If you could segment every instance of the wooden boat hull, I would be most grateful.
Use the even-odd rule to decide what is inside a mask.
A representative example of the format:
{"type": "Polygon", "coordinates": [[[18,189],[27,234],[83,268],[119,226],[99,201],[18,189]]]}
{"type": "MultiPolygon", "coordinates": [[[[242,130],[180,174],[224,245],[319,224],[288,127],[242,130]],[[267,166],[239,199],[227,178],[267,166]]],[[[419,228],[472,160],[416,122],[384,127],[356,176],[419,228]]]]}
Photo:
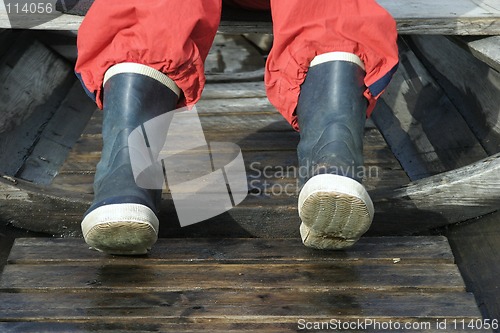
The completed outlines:
{"type": "MultiPolygon", "coordinates": [[[[444,55],[431,41],[437,37],[419,37],[401,43],[401,67],[375,113],[373,119],[378,128],[368,121],[365,140],[366,166],[378,168],[376,177],[368,177],[365,183],[375,201],[376,215],[370,235],[408,235],[464,221],[496,211],[500,206],[500,148],[499,94],[492,78],[500,78],[497,73],[451,42],[447,47],[457,54],[456,61],[438,62],[444,55]],[[455,66],[461,67],[464,61],[475,61],[481,73],[488,71],[489,82],[477,86],[458,75],[455,66]],[[434,66],[429,71],[415,53],[434,66]],[[479,105],[473,111],[471,105],[479,105]],[[454,78],[445,78],[452,73],[454,78]]],[[[296,164],[295,148],[299,137],[274,110],[266,98],[262,80],[263,59],[260,64],[253,62],[252,68],[238,71],[207,74],[209,83],[199,107],[203,110],[202,121],[208,140],[235,142],[241,146],[247,163],[250,193],[242,204],[230,211],[197,226],[180,229],[170,194],[165,192],[161,216],[163,235],[174,236],[202,234],[267,237],[298,237],[299,219],[296,210],[298,190],[295,178],[276,172],[296,164]],[[263,179],[265,166],[273,168],[270,179],[263,179]],[[275,193],[275,189],[282,189],[288,184],[291,194],[275,193]]],[[[35,134],[19,166],[7,168],[5,163],[14,164],[7,156],[17,146],[10,146],[9,151],[4,151],[4,164],[0,181],[0,218],[13,226],[56,235],[80,235],[80,221],[92,199],[92,181],[100,151],[100,113],[84,95],[76,81],[71,89],[66,89],[65,98],[47,120],[49,124],[40,129],[30,125],[35,134]]],[[[224,55],[228,58],[243,41],[234,42],[230,37],[216,44],[232,50],[224,55]]],[[[249,57],[259,57],[258,52],[245,45],[249,57]]],[[[40,118],[28,118],[32,122],[40,122],[40,118]]],[[[23,44],[17,48],[33,49],[23,44]]],[[[20,131],[9,134],[19,135],[20,131]]]]}

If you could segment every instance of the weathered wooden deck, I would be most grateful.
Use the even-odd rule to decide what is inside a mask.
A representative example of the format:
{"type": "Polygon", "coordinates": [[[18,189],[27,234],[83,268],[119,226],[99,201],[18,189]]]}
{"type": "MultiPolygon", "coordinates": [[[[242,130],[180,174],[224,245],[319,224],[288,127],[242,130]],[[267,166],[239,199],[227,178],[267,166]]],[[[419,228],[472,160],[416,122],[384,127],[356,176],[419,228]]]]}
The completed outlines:
{"type": "MultiPolygon", "coordinates": [[[[332,252],[312,250],[304,247],[298,239],[161,239],[149,256],[136,258],[114,257],[86,249],[84,242],[79,239],[17,239],[0,280],[0,331],[5,332],[151,332],[230,332],[234,331],[283,332],[307,331],[300,328],[306,322],[364,322],[370,320],[377,325],[394,325],[395,332],[403,332],[410,324],[418,332],[454,331],[454,322],[458,325],[457,331],[476,332],[489,330],[460,329],[461,322],[480,322],[481,316],[472,294],[467,293],[446,238],[442,237],[382,237],[363,239],[349,251],[332,252]],[[435,325],[447,321],[446,329],[435,325]]],[[[366,326],[366,331],[390,331],[384,326],[366,326]]]]}

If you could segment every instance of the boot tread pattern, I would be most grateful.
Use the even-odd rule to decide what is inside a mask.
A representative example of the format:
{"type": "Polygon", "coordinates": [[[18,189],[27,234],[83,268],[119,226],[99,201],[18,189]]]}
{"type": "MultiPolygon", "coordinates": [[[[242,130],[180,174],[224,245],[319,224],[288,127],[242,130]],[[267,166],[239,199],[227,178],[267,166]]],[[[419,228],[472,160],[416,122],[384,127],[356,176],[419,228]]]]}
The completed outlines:
{"type": "Polygon", "coordinates": [[[121,221],[99,224],[95,225],[87,234],[85,238],[86,242],[93,248],[101,252],[119,255],[139,255],[148,253],[152,246],[157,241],[157,236],[153,227],[149,224],[140,222],[121,221]]]}
{"type": "Polygon", "coordinates": [[[346,177],[331,175],[320,175],[312,178],[303,188],[299,197],[299,215],[302,221],[300,229],[303,242],[306,246],[322,249],[341,249],[351,246],[369,229],[373,216],[373,208],[369,196],[360,184],[346,177]]]}

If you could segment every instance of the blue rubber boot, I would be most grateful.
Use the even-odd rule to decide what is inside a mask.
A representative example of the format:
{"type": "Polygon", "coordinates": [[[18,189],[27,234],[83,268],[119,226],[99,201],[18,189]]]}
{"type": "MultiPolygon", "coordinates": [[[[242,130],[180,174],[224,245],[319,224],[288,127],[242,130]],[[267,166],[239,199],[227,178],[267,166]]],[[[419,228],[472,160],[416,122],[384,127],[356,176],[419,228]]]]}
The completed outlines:
{"type": "Polygon", "coordinates": [[[103,144],[101,159],[97,166],[94,182],[94,201],[86,213],[82,222],[82,229],[85,240],[92,247],[105,253],[124,255],[138,255],[147,253],[157,239],[159,224],[157,215],[161,198],[161,190],[152,190],[139,187],[135,181],[130,158],[128,138],[132,131],[146,122],[175,108],[178,98],[178,88],[167,76],[149,67],[133,63],[125,63],[113,66],[106,73],[104,87],[104,114],[102,130],[103,144]]]}
{"type": "Polygon", "coordinates": [[[302,86],[297,108],[298,123],[300,130],[300,141],[298,149],[301,189],[299,196],[298,209],[301,220],[300,232],[304,244],[309,247],[321,249],[342,249],[353,245],[370,227],[374,213],[373,204],[366,190],[361,184],[363,176],[363,139],[367,105],[367,101],[363,94],[365,89],[364,82],[365,74],[361,60],[353,54],[335,52],[316,57],[313,61],[302,86]]]}

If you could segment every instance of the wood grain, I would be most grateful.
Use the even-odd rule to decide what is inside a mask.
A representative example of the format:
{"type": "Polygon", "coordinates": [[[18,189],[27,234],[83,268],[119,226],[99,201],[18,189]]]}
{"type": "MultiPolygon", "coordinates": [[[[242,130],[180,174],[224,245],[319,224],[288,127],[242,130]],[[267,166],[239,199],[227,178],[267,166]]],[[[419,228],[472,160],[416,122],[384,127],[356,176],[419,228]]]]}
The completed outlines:
{"type": "Polygon", "coordinates": [[[494,69],[498,72],[500,72],[500,36],[489,36],[491,37],[477,38],[478,37],[461,39],[464,44],[465,43],[468,48],[475,57],[484,62],[494,69]]]}
{"type": "Polygon", "coordinates": [[[416,36],[411,39],[415,45],[414,49],[439,84],[450,98],[454,105],[470,127],[487,153],[491,155],[500,152],[500,96],[499,92],[500,82],[500,74],[459,46],[454,42],[442,36],[416,36]]]}
{"type": "MultiPolygon", "coordinates": [[[[500,153],[499,153],[471,165],[414,182],[388,193],[373,193],[374,198],[381,198],[386,196],[387,200],[378,200],[378,211],[381,215],[393,213],[400,216],[401,221],[406,221],[411,216],[419,216],[419,225],[411,224],[399,225],[400,230],[406,229],[407,234],[424,230],[428,228],[435,228],[458,222],[462,222],[497,211],[500,206],[500,153]]],[[[390,223],[385,227],[389,230],[397,226],[391,227],[390,223]]]]}
{"type": "Polygon", "coordinates": [[[197,287],[202,289],[225,288],[238,289],[268,290],[277,287],[286,289],[341,290],[347,288],[351,290],[364,290],[375,289],[390,292],[412,289],[443,291],[465,291],[461,276],[455,265],[446,264],[433,266],[413,264],[394,264],[366,265],[335,263],[312,264],[308,263],[292,264],[244,264],[218,265],[198,264],[194,265],[184,264],[163,266],[159,265],[151,266],[139,264],[104,266],[87,264],[83,266],[72,264],[65,266],[54,266],[49,270],[41,265],[7,265],[4,269],[0,283],[0,290],[14,289],[19,292],[84,291],[93,290],[126,291],[133,287],[145,291],[177,291],[197,287]]]}
{"type": "MultiPolygon", "coordinates": [[[[500,9],[498,3],[493,0],[445,0],[441,1],[415,0],[407,0],[403,3],[390,0],[380,0],[379,3],[389,11],[397,21],[399,32],[403,34],[436,34],[459,35],[493,35],[500,34],[500,9]]],[[[227,19],[219,26],[219,31],[233,34],[246,33],[272,33],[272,26],[269,21],[253,22],[232,21],[227,19]]],[[[78,30],[83,18],[65,14],[44,24],[38,25],[35,29],[54,30],[78,30]]],[[[4,7],[0,5],[0,28],[10,28],[10,24],[4,7]]],[[[33,25],[32,21],[37,21],[34,17],[29,15],[24,18],[27,26],[33,25]]],[[[268,19],[268,14],[264,14],[264,20],[268,19]]]]}
{"type": "Polygon", "coordinates": [[[94,104],[86,95],[83,91],[79,82],[75,82],[63,102],[49,122],[45,127],[36,143],[32,148],[31,154],[26,160],[18,174],[20,178],[39,184],[47,185],[50,184],[59,171],[72,147],[79,137],[96,108],[94,104]]]}
{"type": "MultiPolygon", "coordinates": [[[[144,257],[116,257],[86,250],[81,239],[18,239],[13,247],[11,258],[0,280],[0,328],[13,332],[59,330],[113,332],[139,332],[162,331],[191,332],[286,332],[298,328],[299,319],[323,322],[332,320],[353,321],[369,319],[384,323],[394,322],[407,323],[425,322],[435,326],[436,321],[473,320],[482,318],[471,294],[466,292],[446,239],[442,237],[406,237],[402,238],[366,238],[350,251],[318,251],[303,247],[298,239],[280,239],[271,241],[256,239],[161,239],[157,245],[158,252],[144,257]]],[[[433,331],[433,326],[425,326],[425,331],[433,331]]]]}
{"type": "Polygon", "coordinates": [[[373,114],[373,119],[393,152],[412,181],[468,165],[488,156],[481,145],[457,110],[412,51],[405,43],[401,41],[400,46],[401,65],[383,97],[383,102],[373,114]]]}
{"type": "Polygon", "coordinates": [[[309,249],[302,245],[299,239],[251,239],[247,238],[221,239],[195,238],[188,241],[184,239],[160,239],[147,257],[131,258],[104,255],[96,251],[88,251],[83,239],[46,239],[26,238],[16,239],[15,244],[9,256],[8,263],[17,265],[24,264],[45,265],[65,265],[77,262],[81,264],[87,263],[110,264],[169,264],[246,263],[325,263],[348,262],[374,264],[379,263],[394,263],[396,257],[399,264],[447,263],[454,264],[454,258],[446,238],[437,236],[422,236],[420,237],[364,237],[353,247],[347,251],[322,251],[309,249]],[[66,250],[60,252],[61,247],[66,250]]]}
{"type": "Polygon", "coordinates": [[[19,171],[32,150],[34,143],[38,140],[43,129],[58,108],[74,80],[67,63],[60,59],[52,52],[41,44],[25,35],[18,36],[19,38],[11,47],[8,54],[0,61],[0,76],[1,86],[0,93],[2,120],[0,126],[0,148],[0,158],[2,162],[0,172],[10,175],[15,175],[19,171]]]}
{"type": "Polygon", "coordinates": [[[217,99],[225,99],[248,98],[264,98],[267,96],[265,90],[264,84],[263,80],[258,82],[252,82],[230,83],[207,84],[204,89],[202,96],[202,100],[217,99]]]}
{"type": "Polygon", "coordinates": [[[69,77],[69,65],[59,59],[48,49],[35,40],[30,39],[25,36],[26,42],[22,39],[13,46],[10,51],[10,56],[6,57],[0,64],[0,79],[2,83],[2,89],[0,91],[0,99],[2,102],[2,115],[0,125],[0,133],[11,129],[25,120],[40,106],[46,103],[56,88],[58,88],[69,77]]]}
{"type": "Polygon", "coordinates": [[[51,292],[49,297],[57,302],[47,303],[48,294],[42,293],[0,294],[0,318],[6,321],[40,321],[46,318],[56,321],[68,322],[81,320],[90,321],[106,321],[119,320],[129,323],[138,320],[160,321],[164,323],[177,323],[183,318],[208,324],[230,322],[263,323],[276,323],[297,322],[298,317],[310,320],[328,320],[333,317],[344,320],[362,318],[376,318],[381,321],[397,320],[403,322],[426,318],[434,322],[438,319],[478,318],[478,310],[471,294],[456,292],[430,292],[412,293],[363,291],[365,292],[328,290],[324,291],[273,289],[269,290],[232,290],[157,292],[104,293],[93,291],[73,294],[60,292],[51,292]]]}

